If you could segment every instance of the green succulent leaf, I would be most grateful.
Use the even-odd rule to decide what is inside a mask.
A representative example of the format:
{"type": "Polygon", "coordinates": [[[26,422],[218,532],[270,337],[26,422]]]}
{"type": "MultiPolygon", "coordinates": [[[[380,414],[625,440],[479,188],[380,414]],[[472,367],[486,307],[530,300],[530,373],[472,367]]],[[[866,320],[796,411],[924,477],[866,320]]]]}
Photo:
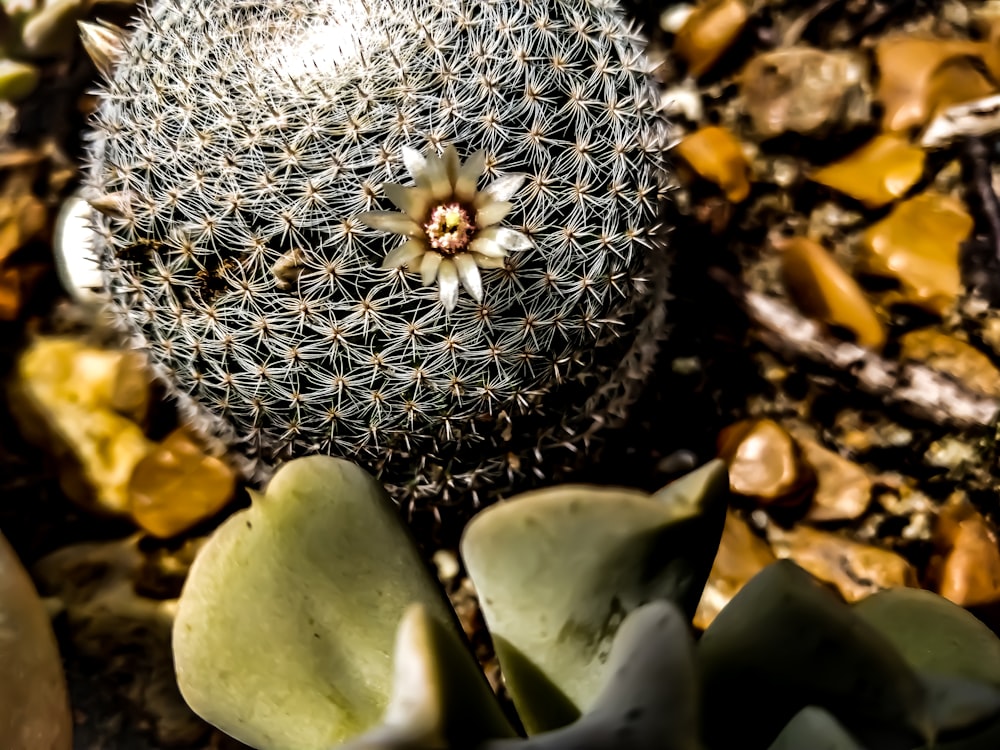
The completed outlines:
{"type": "Polygon", "coordinates": [[[1000,747],[1000,717],[996,717],[982,726],[974,728],[957,737],[947,737],[933,745],[920,746],[919,750],[995,750],[1000,747]]]}
{"type": "Polygon", "coordinates": [[[603,670],[616,632],[628,614],[650,600],[665,599],[678,603],[691,618],[718,547],[728,502],[728,477],[723,462],[714,461],[652,497],[634,490],[572,485],[526,493],[508,502],[484,510],[471,521],[462,540],[462,554],[476,588],[512,698],[529,733],[552,730],[570,723],[593,705],[601,688],[603,670]]]}
{"type": "Polygon", "coordinates": [[[853,612],[851,608],[799,567],[788,561],[778,561],[757,574],[720,613],[700,639],[697,650],[699,670],[703,680],[704,732],[710,748],[751,750],[767,747],[797,712],[809,705],[825,708],[855,735],[861,737],[858,727],[875,728],[885,737],[897,738],[912,747],[934,736],[925,684],[883,637],[853,612]]]}
{"type": "Polygon", "coordinates": [[[914,669],[946,675],[953,675],[988,682],[1000,688],[1000,639],[984,624],[965,609],[930,591],[907,588],[883,590],[853,605],[854,611],[885,637],[914,669]]]}
{"type": "Polygon", "coordinates": [[[829,712],[816,706],[807,706],[797,713],[781,732],[768,750],[865,750],[829,712]]]}
{"type": "Polygon", "coordinates": [[[423,605],[410,606],[400,623],[396,638],[392,695],[380,726],[344,746],[342,750],[416,750],[439,748],[473,748],[488,739],[515,736],[480,669],[456,631],[433,618],[423,605]]]}
{"type": "Polygon", "coordinates": [[[592,708],[577,721],[569,726],[519,741],[498,741],[486,743],[481,750],[606,750],[700,750],[697,704],[697,690],[693,642],[686,616],[670,601],[654,601],[634,610],[625,618],[616,634],[603,675],[603,686],[592,708]]]}
{"type": "Polygon", "coordinates": [[[440,623],[451,623],[454,616],[436,582],[431,578],[384,491],[366,472],[346,461],[319,455],[288,462],[276,473],[264,496],[255,497],[250,508],[233,515],[216,531],[196,558],[180,599],[173,638],[178,681],[185,699],[204,719],[258,750],[323,750],[374,727],[388,703],[392,680],[391,655],[396,627],[410,603],[424,604],[428,616],[440,623]]]}
{"type": "Polygon", "coordinates": [[[923,674],[922,678],[928,692],[928,703],[931,720],[938,736],[967,730],[971,727],[979,726],[1000,713],[1000,690],[990,684],[949,675],[923,674]]]}

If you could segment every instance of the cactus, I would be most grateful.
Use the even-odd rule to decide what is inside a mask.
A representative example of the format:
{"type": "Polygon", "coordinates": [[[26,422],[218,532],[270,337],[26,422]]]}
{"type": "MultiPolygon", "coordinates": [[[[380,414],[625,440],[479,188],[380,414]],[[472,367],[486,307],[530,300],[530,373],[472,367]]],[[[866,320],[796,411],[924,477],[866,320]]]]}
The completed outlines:
{"type": "Polygon", "coordinates": [[[248,457],[248,471],[262,478],[289,457],[317,453],[348,457],[376,472],[398,500],[446,502],[544,470],[538,464],[557,447],[585,447],[599,427],[619,421],[650,369],[664,327],[665,267],[659,215],[668,180],[663,156],[668,135],[638,36],[614,0],[160,0],[143,13],[131,32],[84,24],[85,47],[107,76],[94,124],[86,184],[107,291],[120,320],[197,426],[248,457]]]}
{"type": "Polygon", "coordinates": [[[182,692],[197,712],[258,750],[519,750],[834,750],[994,750],[1000,741],[1000,640],[966,611],[929,592],[889,589],[851,607],[790,561],[775,562],[747,583],[695,643],[690,633],[690,602],[698,598],[721,535],[729,483],[720,462],[713,462],[653,495],[579,485],[534,492],[482,511],[470,522],[461,546],[466,565],[480,597],[511,698],[529,736],[520,738],[500,709],[438,589],[431,583],[386,496],[362,470],[336,458],[316,456],[292,461],[279,470],[266,495],[228,521],[201,551],[181,594],[174,630],[175,656],[182,692]]]}

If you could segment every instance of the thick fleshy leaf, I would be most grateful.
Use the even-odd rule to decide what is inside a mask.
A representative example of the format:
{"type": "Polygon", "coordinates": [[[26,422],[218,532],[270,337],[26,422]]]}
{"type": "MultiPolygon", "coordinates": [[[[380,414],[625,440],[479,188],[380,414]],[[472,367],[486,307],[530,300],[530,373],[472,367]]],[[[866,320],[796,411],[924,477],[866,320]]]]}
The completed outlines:
{"type": "Polygon", "coordinates": [[[324,750],[374,726],[388,703],[392,678],[391,655],[396,627],[410,603],[424,603],[430,616],[445,624],[454,616],[435,581],[430,576],[383,489],[363,470],[344,460],[315,455],[286,463],[274,476],[265,495],[255,497],[251,507],[228,518],[197,556],[180,598],[173,639],[179,686],[186,700],[203,718],[258,750],[324,750]]]}
{"type": "Polygon", "coordinates": [[[392,696],[381,725],[344,746],[343,750],[370,748],[385,750],[416,750],[420,748],[471,748],[488,739],[515,736],[478,665],[454,629],[439,622],[422,605],[413,605],[406,612],[399,626],[395,646],[392,696]]]}
{"type": "Polygon", "coordinates": [[[794,563],[779,560],[755,576],[718,615],[699,641],[697,652],[703,682],[704,732],[710,748],[766,748],[798,711],[812,704],[826,709],[856,736],[858,726],[877,729],[883,734],[905,740],[910,748],[934,736],[926,687],[886,639],[854,613],[851,608],[794,563]]]}
{"type": "Polygon", "coordinates": [[[882,591],[866,598],[854,605],[855,612],[884,636],[914,669],[984,681],[1000,687],[1000,639],[984,624],[965,609],[932,592],[919,589],[900,588],[882,591]]]}
{"type": "Polygon", "coordinates": [[[61,659],[48,615],[27,573],[4,537],[0,534],[0,746],[5,750],[69,750],[72,745],[72,723],[61,659]]]}
{"type": "Polygon", "coordinates": [[[959,736],[946,736],[932,746],[922,746],[917,750],[995,750],[1000,747],[1000,717],[996,717],[982,726],[963,733],[959,736]]]}
{"type": "Polygon", "coordinates": [[[649,600],[668,599],[680,604],[692,617],[720,539],[728,497],[728,479],[723,463],[716,461],[695,472],[702,490],[696,501],[671,502],[669,489],[658,501],[637,490],[569,485],[528,493],[480,512],[466,528],[461,551],[478,592],[510,693],[529,732],[551,730],[568,724],[593,705],[602,684],[602,666],[619,625],[627,614],[649,600]]]}
{"type": "Polygon", "coordinates": [[[602,672],[602,688],[592,708],[576,722],[562,729],[533,736],[526,741],[498,741],[486,743],[482,750],[608,750],[700,750],[697,704],[697,688],[692,639],[687,617],[670,601],[655,601],[637,608],[626,616],[616,634],[602,672]]]}
{"type": "Polygon", "coordinates": [[[923,674],[921,677],[927,689],[929,712],[937,734],[942,735],[967,730],[1000,715],[1000,689],[986,683],[949,675],[923,674]]]}
{"type": "MultiPolygon", "coordinates": [[[[934,745],[923,745],[917,750],[994,750],[1000,746],[1000,689],[986,683],[948,675],[921,674],[921,680],[927,689],[929,715],[938,740],[934,745]]],[[[896,732],[887,732],[885,728],[868,724],[857,727],[857,736],[865,748],[876,748],[880,750],[914,750],[914,743],[896,732]]]]}
{"type": "Polygon", "coordinates": [[[808,706],[797,713],[781,732],[769,750],[865,750],[831,714],[823,709],[813,706],[808,706]]]}

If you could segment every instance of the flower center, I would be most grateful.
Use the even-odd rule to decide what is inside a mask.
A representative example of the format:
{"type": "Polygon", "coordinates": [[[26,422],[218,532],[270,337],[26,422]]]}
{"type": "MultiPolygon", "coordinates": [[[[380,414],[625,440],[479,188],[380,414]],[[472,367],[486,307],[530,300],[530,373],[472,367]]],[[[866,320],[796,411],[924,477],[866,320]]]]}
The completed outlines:
{"type": "Polygon", "coordinates": [[[452,256],[463,250],[469,243],[475,228],[467,210],[457,203],[450,203],[437,206],[431,213],[428,221],[424,226],[425,233],[431,248],[446,256],[452,256]]]}

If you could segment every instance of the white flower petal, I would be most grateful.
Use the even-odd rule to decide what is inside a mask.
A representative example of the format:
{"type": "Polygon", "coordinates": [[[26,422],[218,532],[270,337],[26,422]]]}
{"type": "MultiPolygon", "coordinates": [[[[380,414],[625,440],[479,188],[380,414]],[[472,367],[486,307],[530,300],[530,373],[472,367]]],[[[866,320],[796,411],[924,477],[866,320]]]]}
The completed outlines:
{"type": "Polygon", "coordinates": [[[439,253],[435,252],[428,252],[422,261],[420,270],[423,286],[428,286],[433,283],[437,276],[439,268],[443,259],[439,253]]]}
{"type": "Polygon", "coordinates": [[[454,145],[448,145],[445,150],[442,158],[449,181],[449,186],[453,189],[458,176],[461,164],[457,149],[454,145]]]}
{"type": "Polygon", "coordinates": [[[506,251],[492,238],[483,236],[484,232],[478,234],[474,240],[469,244],[469,251],[480,254],[484,256],[502,258],[506,255],[506,251]]]}
{"type": "Polygon", "coordinates": [[[505,258],[489,257],[478,254],[474,254],[474,259],[479,267],[485,269],[491,269],[504,268],[506,264],[505,262],[505,258]]]}
{"type": "Polygon", "coordinates": [[[470,156],[460,168],[454,186],[455,197],[462,201],[471,201],[475,198],[477,185],[485,167],[486,151],[480,150],[470,156]]]}
{"type": "Polygon", "coordinates": [[[411,176],[418,186],[425,187],[427,183],[425,175],[427,163],[427,159],[420,152],[408,147],[404,146],[401,150],[404,165],[411,176]]]}
{"type": "Polygon", "coordinates": [[[496,231],[495,241],[504,249],[510,251],[520,251],[530,249],[533,245],[531,239],[526,235],[518,231],[504,227],[499,227],[496,231]]]}
{"type": "Polygon", "coordinates": [[[483,291],[481,277],[475,260],[469,253],[461,253],[456,255],[452,259],[456,268],[462,285],[476,301],[482,301],[483,291]]]}
{"type": "Polygon", "coordinates": [[[424,183],[418,185],[427,189],[435,200],[443,201],[452,196],[452,189],[444,158],[430,153],[425,162],[425,167],[423,175],[424,183]]]}
{"type": "Polygon", "coordinates": [[[517,193],[526,180],[527,176],[523,174],[510,174],[498,178],[480,192],[480,196],[485,196],[483,200],[507,201],[517,193]]]}
{"type": "Polygon", "coordinates": [[[513,204],[509,202],[489,202],[476,211],[476,223],[478,227],[485,228],[497,224],[502,221],[512,208],[513,204]]]}
{"type": "Polygon", "coordinates": [[[405,214],[387,211],[370,211],[359,214],[356,218],[363,223],[372,228],[383,231],[410,236],[422,234],[422,230],[420,226],[405,214]]]}
{"type": "Polygon", "coordinates": [[[404,265],[413,270],[412,262],[428,251],[425,244],[422,240],[414,239],[410,239],[387,254],[382,263],[381,268],[396,268],[404,265]]]}
{"type": "Polygon", "coordinates": [[[459,287],[459,279],[457,270],[455,265],[451,259],[443,259],[438,272],[439,292],[439,298],[445,310],[449,312],[453,310],[457,303],[459,287]]]}
{"type": "Polygon", "coordinates": [[[403,212],[415,221],[420,222],[425,220],[433,199],[428,190],[414,187],[407,187],[392,183],[385,183],[381,186],[387,198],[403,212]]]}

